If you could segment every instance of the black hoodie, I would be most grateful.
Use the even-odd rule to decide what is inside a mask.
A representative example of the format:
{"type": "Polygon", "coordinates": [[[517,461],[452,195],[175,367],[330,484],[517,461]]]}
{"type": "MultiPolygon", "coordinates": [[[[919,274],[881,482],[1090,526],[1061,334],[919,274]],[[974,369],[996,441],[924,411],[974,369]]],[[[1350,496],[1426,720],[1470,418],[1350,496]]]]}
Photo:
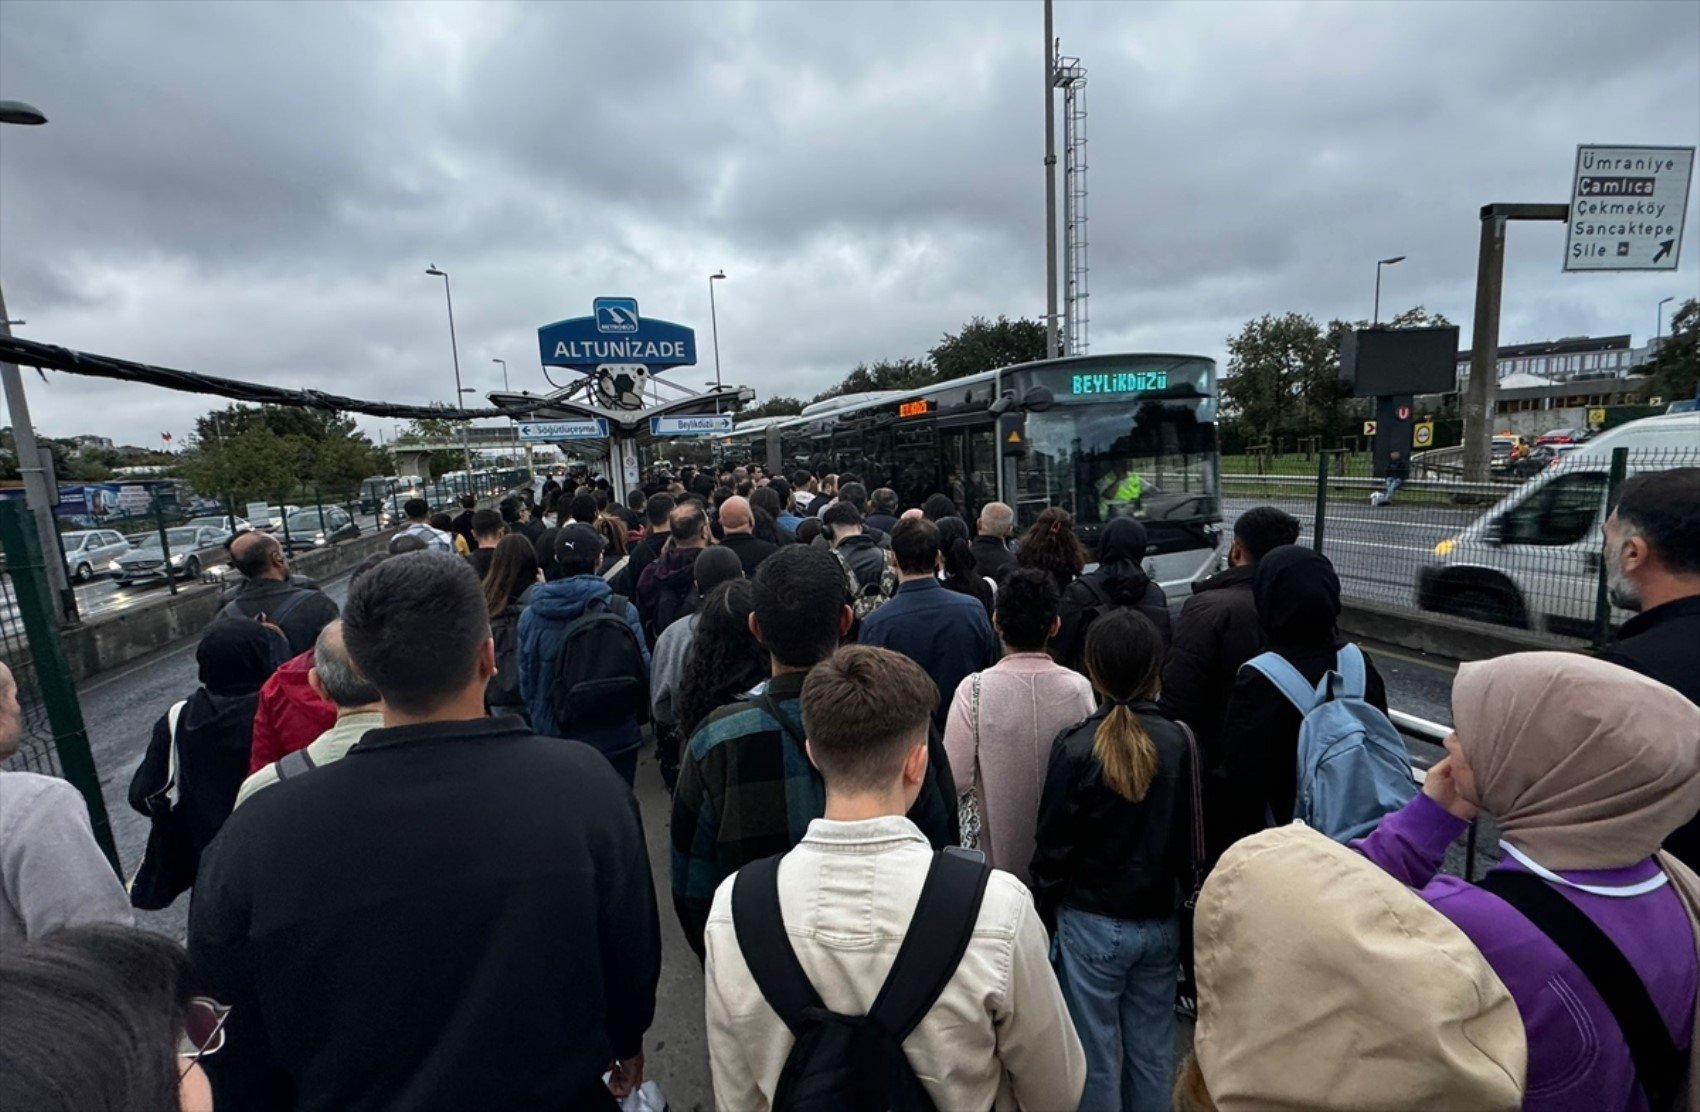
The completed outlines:
{"type": "MultiPolygon", "coordinates": [[[[1210,847],[1213,858],[1234,840],[1273,824],[1284,824],[1292,821],[1296,793],[1297,739],[1303,716],[1261,672],[1241,667],[1219,734],[1217,750],[1218,770],[1238,786],[1234,802],[1227,805],[1232,812],[1209,824],[1225,841],[1210,847]]],[[[1336,626],[1341,607],[1339,580],[1328,558],[1310,549],[1288,544],[1274,549],[1257,564],[1252,586],[1266,649],[1284,657],[1314,686],[1335,663],[1338,649],[1346,643],[1336,626]]],[[[1385,712],[1387,706],[1385,684],[1366,652],[1366,701],[1385,712]]]]}
{"type": "Polygon", "coordinates": [[[1061,629],[1051,645],[1052,658],[1069,667],[1082,671],[1087,631],[1094,619],[1108,610],[1131,608],[1139,610],[1157,626],[1166,648],[1171,637],[1171,619],[1164,590],[1149,578],[1142,566],[1147,544],[1147,534],[1144,525],[1134,518],[1114,518],[1102,531],[1099,546],[1099,567],[1073,581],[1065,591],[1060,605],[1061,629]]]}

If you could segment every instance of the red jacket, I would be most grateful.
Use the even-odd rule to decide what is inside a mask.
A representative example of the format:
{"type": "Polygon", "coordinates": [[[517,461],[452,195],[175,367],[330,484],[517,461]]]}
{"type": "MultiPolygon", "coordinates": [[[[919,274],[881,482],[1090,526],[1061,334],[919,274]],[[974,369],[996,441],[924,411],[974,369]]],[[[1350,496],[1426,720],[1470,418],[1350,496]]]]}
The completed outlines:
{"type": "Polygon", "coordinates": [[[291,659],[278,669],[262,686],[254,718],[249,768],[250,774],[294,751],[302,749],[335,724],[337,715],[335,706],[320,699],[308,684],[308,673],[313,663],[313,650],[308,650],[291,659]]]}

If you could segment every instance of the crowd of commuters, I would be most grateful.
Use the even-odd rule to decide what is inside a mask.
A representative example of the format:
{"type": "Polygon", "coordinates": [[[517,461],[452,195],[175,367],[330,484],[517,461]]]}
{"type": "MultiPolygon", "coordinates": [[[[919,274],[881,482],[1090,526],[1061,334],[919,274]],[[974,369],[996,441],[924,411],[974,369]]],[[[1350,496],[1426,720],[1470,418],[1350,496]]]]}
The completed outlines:
{"type": "MultiPolygon", "coordinates": [[[[1114,517],[1088,552],[1064,507],[1045,508],[1018,535],[1011,507],[936,495],[913,507],[851,475],[738,468],[660,475],[622,501],[601,481],[555,483],[433,526],[421,503],[386,551],[359,566],[340,610],[259,534],[232,543],[241,581],[197,648],[201,686],[160,719],[129,793],[153,831],[127,900],[96,844],[79,796],[52,778],[0,771],[0,990],[23,1011],[0,1046],[0,1082],[33,1107],[306,1108],[609,1107],[639,1090],[660,973],[661,928],[634,784],[647,726],[667,790],[672,909],[704,969],[708,1047],[719,1108],[1420,1108],[1624,1110],[1689,1107],[1700,980],[1696,816],[1700,806],[1700,469],[1643,475],[1624,484],[1604,537],[1613,600],[1639,613],[1601,657],[1531,652],[1460,667],[1453,689],[1454,732],[1418,794],[1351,838],[1310,827],[1302,780],[1319,725],[1279,676],[1332,693],[1348,661],[1361,661],[1361,717],[1386,714],[1386,688],[1370,657],[1342,636],[1339,577],[1284,510],[1260,506],[1237,518],[1225,570],[1195,585],[1177,615],[1149,570],[1145,524],[1114,517]],[[1444,873],[1446,851],[1479,813],[1498,823],[1504,858],[1476,882],[1444,873]],[[191,891],[188,952],[128,929],[129,906],[162,906],[191,891]],[[1193,1054],[1177,1064],[1177,993],[1195,976],[1193,1054]],[[65,1056],[44,1050],[41,1027],[70,1029],[65,1056]]],[[[0,757],[18,745],[16,685],[0,665],[0,757]]]]}

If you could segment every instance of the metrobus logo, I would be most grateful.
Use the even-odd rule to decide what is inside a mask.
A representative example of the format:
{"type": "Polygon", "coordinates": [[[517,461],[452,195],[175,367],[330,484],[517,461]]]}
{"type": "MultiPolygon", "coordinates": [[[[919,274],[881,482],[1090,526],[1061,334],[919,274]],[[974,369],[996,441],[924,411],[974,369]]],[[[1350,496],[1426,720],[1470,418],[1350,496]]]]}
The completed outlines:
{"type": "Polygon", "coordinates": [[[640,321],[637,301],[633,298],[596,298],[593,302],[597,331],[601,333],[629,334],[638,332],[640,321]]]}

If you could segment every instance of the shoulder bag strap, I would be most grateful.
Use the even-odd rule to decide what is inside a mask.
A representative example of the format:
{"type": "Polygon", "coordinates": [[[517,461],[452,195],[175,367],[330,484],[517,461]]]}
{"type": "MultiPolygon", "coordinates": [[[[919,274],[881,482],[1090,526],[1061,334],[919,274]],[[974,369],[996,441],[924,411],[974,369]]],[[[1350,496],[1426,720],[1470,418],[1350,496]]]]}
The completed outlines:
{"type": "MultiPolygon", "coordinates": [[[[981,707],[982,673],[976,672],[973,676],[971,692],[971,703],[973,754],[970,786],[977,792],[980,788],[980,770],[979,766],[981,707]]],[[[982,811],[984,810],[984,799],[981,803],[982,811]]]]}
{"type": "Polygon", "coordinates": [[[787,935],[779,899],[778,872],[783,854],[758,860],[742,867],[735,875],[732,899],[735,933],[741,953],[760,992],[795,1037],[800,1037],[810,1023],[810,1012],[824,1011],[824,1004],[798,960],[787,935]]]}
{"type": "Polygon", "coordinates": [[[1241,667],[1250,667],[1262,674],[1273,684],[1302,715],[1308,714],[1318,703],[1318,693],[1305,679],[1291,663],[1277,653],[1265,652],[1248,661],[1241,667]]]}
{"type": "Polygon", "coordinates": [[[1521,871],[1495,870],[1476,883],[1515,908],[1559,947],[1592,984],[1610,1010],[1628,1046],[1638,1080],[1653,1112],[1671,1109],[1687,1070],[1687,1054],[1676,1046],[1642,979],[1608,935],[1583,911],[1541,878],[1521,871]]]}
{"type": "Polygon", "coordinates": [[[186,706],[187,699],[175,703],[170,708],[167,715],[168,735],[168,765],[166,782],[162,790],[168,806],[173,809],[179,800],[179,764],[177,735],[181,716],[186,706]]]}
{"type": "Polygon", "coordinates": [[[310,588],[297,588],[286,596],[273,612],[267,612],[267,621],[272,624],[280,626],[285,619],[309,594],[310,588]]]}
{"type": "Polygon", "coordinates": [[[310,770],[316,767],[316,763],[307,749],[303,748],[287,754],[276,762],[275,770],[279,781],[310,770]]]}
{"type": "Polygon", "coordinates": [[[1203,801],[1201,764],[1199,751],[1194,733],[1186,723],[1177,721],[1177,725],[1185,737],[1191,762],[1190,786],[1192,809],[1191,822],[1193,891],[1188,895],[1195,896],[1204,879],[1204,865],[1207,853],[1204,822],[1202,817],[1203,801]]]}
{"type": "Polygon", "coordinates": [[[1360,648],[1354,643],[1349,642],[1338,651],[1335,670],[1340,680],[1339,686],[1330,691],[1331,696],[1362,699],[1366,696],[1367,676],[1364,658],[1360,648]]]}
{"type": "Polygon", "coordinates": [[[764,692],[753,697],[753,701],[776,720],[783,732],[801,748],[805,745],[805,734],[792,719],[782,711],[768,693],[764,692]]]}
{"type": "Polygon", "coordinates": [[[867,1017],[901,1043],[923,1020],[951,980],[971,940],[991,870],[981,852],[953,847],[936,853],[900,949],[867,1017]]]}

